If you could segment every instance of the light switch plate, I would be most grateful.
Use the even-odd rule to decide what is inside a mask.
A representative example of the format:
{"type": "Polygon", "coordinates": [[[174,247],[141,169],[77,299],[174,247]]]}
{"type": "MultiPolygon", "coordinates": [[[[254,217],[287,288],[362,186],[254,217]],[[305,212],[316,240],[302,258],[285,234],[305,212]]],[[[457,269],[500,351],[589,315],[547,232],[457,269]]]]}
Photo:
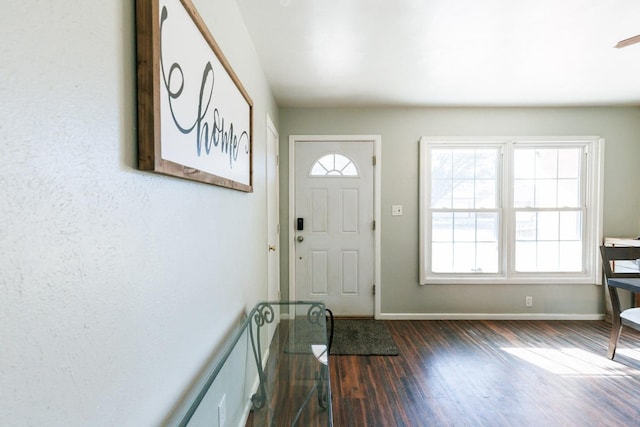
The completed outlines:
{"type": "Polygon", "coordinates": [[[392,216],[399,216],[403,215],[403,206],[401,205],[392,205],[392,216]]]}

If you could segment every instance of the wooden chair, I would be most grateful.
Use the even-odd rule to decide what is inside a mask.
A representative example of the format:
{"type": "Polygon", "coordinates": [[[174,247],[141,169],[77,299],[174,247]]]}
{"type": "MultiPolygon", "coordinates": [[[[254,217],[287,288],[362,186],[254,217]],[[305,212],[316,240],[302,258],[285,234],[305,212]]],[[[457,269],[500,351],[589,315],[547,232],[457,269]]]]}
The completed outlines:
{"type": "MultiPolygon", "coordinates": [[[[636,263],[640,258],[640,247],[608,246],[601,246],[600,249],[604,275],[607,282],[612,278],[640,278],[640,272],[636,263]],[[620,261],[628,263],[630,262],[634,263],[631,268],[625,268],[620,261]],[[618,266],[614,265],[618,261],[618,266]]],[[[617,287],[607,285],[612,307],[612,330],[609,343],[607,357],[613,360],[623,326],[627,326],[640,331],[640,308],[632,308],[621,310],[617,287]]]]}

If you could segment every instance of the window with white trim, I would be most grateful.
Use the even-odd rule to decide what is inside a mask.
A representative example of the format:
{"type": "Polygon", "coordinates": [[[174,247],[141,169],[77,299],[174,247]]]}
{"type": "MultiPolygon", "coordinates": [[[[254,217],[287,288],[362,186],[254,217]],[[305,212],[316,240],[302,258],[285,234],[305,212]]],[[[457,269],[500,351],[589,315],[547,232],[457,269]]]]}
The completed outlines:
{"type": "Polygon", "coordinates": [[[524,137],[520,138],[423,138],[420,142],[420,283],[598,283],[599,255],[597,249],[601,240],[601,185],[603,140],[597,137],[553,138],[524,137]]]}

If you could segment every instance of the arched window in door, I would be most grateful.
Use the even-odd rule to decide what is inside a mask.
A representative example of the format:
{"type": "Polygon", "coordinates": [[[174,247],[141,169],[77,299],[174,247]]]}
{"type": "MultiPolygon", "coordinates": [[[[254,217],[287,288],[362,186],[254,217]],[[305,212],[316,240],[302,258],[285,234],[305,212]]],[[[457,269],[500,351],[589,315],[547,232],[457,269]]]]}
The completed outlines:
{"type": "Polygon", "coordinates": [[[359,176],[357,167],[353,161],[344,155],[336,153],[332,153],[323,156],[314,162],[310,172],[310,176],[319,177],[334,176],[351,177],[355,177],[359,176]]]}

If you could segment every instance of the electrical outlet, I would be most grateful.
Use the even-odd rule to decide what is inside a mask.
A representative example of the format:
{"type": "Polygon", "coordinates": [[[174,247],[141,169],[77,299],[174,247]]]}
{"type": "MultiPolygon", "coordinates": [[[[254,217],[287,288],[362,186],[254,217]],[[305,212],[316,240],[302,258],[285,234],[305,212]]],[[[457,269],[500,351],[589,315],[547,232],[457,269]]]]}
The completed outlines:
{"type": "Polygon", "coordinates": [[[218,405],[218,426],[220,427],[224,427],[226,420],[226,394],[223,394],[223,395],[218,405]]]}
{"type": "Polygon", "coordinates": [[[526,296],[525,299],[525,306],[528,307],[533,307],[533,297],[531,296],[526,296]]]}

